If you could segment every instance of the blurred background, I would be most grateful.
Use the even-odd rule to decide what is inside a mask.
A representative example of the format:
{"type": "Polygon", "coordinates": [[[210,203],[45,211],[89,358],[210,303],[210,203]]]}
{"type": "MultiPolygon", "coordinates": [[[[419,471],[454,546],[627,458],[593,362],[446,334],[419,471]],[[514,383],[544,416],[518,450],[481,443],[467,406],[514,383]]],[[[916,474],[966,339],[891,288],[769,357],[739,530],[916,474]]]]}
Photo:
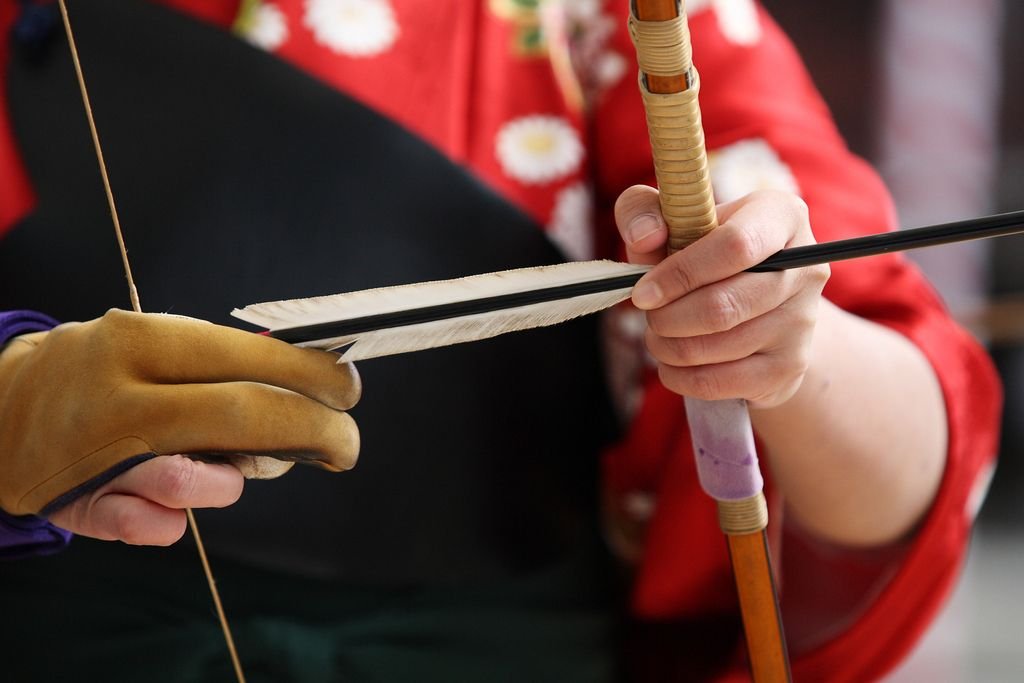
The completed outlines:
{"type": "MultiPolygon", "coordinates": [[[[762,0],[798,46],[851,147],[878,167],[893,192],[903,227],[914,227],[1024,208],[1024,91],[1024,46],[1014,35],[1024,24],[1024,3],[1005,0],[838,0],[816,3],[803,0],[762,0]]],[[[1004,381],[1006,398],[999,466],[980,517],[965,575],[949,607],[912,657],[890,682],[947,681],[1024,681],[1024,472],[1024,236],[912,252],[944,296],[952,311],[988,345],[1004,381]]]]}

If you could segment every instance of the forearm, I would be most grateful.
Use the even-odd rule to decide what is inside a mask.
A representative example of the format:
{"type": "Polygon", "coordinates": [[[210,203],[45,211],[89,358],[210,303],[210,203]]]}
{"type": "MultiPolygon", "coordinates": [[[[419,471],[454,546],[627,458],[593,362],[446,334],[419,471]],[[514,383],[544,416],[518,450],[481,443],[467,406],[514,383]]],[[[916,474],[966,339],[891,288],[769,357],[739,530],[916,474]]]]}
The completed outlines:
{"type": "Polygon", "coordinates": [[[886,328],[854,316],[823,300],[813,343],[809,368],[796,395],[776,408],[752,411],[752,418],[789,511],[803,527],[827,541],[856,546],[878,545],[898,540],[910,531],[928,509],[939,486],[945,465],[947,438],[945,406],[937,379],[927,360],[909,340],[886,328]]]}

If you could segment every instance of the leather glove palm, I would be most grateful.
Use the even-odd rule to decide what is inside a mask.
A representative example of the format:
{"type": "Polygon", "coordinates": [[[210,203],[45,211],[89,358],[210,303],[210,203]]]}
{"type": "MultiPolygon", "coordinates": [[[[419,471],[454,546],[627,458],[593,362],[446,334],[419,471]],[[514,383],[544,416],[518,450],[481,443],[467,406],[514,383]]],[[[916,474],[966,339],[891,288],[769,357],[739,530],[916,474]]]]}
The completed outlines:
{"type": "Polygon", "coordinates": [[[337,363],[335,354],[297,348],[266,337],[187,318],[112,310],[101,318],[15,338],[0,352],[0,507],[12,514],[48,514],[138,463],[154,456],[179,453],[254,454],[315,464],[334,472],[353,467],[359,448],[358,429],[346,411],[358,401],[361,387],[353,365],[337,363]]]}

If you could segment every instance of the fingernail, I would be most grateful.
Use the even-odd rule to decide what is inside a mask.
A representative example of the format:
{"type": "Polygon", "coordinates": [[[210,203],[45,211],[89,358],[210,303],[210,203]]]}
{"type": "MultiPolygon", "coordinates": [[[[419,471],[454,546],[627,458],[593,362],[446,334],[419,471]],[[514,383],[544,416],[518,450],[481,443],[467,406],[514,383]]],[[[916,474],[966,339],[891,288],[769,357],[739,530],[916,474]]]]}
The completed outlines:
{"type": "Polygon", "coordinates": [[[656,283],[648,282],[640,282],[634,289],[632,293],[632,301],[637,308],[647,310],[656,308],[660,305],[662,298],[662,292],[660,288],[656,283]]]}
{"type": "Polygon", "coordinates": [[[652,214],[641,214],[633,219],[627,227],[627,237],[631,245],[634,244],[646,237],[662,229],[661,221],[657,217],[652,214]]]}

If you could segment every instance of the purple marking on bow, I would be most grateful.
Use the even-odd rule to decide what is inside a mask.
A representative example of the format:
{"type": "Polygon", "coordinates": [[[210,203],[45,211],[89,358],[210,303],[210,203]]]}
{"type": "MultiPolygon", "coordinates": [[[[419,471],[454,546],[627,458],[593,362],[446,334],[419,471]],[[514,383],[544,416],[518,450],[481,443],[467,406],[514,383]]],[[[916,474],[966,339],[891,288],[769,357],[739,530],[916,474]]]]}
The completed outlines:
{"type": "Polygon", "coordinates": [[[752,431],[745,401],[739,400],[704,401],[687,397],[685,400],[700,483],[706,493],[717,500],[739,500],[756,495],[763,487],[763,480],[758,465],[752,431]]]}

